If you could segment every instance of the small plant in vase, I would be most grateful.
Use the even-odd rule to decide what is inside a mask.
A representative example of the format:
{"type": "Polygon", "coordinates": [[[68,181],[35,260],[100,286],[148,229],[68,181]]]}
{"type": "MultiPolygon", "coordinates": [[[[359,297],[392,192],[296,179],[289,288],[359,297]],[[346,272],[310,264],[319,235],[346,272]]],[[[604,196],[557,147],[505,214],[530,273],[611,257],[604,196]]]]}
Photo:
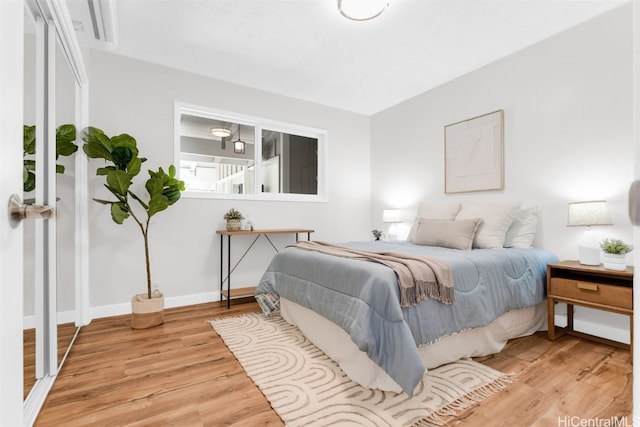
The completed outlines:
{"type": "Polygon", "coordinates": [[[380,240],[380,239],[382,236],[382,231],[375,229],[371,231],[376,241],[380,240]]]}
{"type": "Polygon", "coordinates": [[[624,271],[626,268],[626,253],[633,251],[633,246],[624,242],[623,240],[614,238],[608,238],[603,240],[599,243],[601,248],[604,253],[603,260],[603,265],[605,269],[624,271]]]}
{"type": "Polygon", "coordinates": [[[232,207],[229,211],[224,214],[224,218],[226,221],[226,227],[227,231],[239,231],[241,228],[241,220],[245,218],[241,213],[233,208],[232,207]]]}

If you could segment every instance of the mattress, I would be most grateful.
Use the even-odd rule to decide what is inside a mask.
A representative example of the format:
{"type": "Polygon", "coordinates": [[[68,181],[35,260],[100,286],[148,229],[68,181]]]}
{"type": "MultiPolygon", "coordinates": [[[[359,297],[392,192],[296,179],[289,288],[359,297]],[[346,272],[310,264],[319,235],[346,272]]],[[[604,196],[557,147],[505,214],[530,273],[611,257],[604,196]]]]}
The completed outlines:
{"type": "MultiPolygon", "coordinates": [[[[484,356],[501,352],[509,339],[530,335],[537,331],[546,330],[547,310],[545,301],[536,305],[521,309],[513,310],[502,315],[487,326],[469,329],[443,338],[433,343],[419,347],[418,352],[426,368],[430,369],[465,358],[484,356]]],[[[346,332],[322,316],[294,302],[281,297],[280,304],[280,314],[287,322],[298,327],[307,338],[339,365],[348,377],[363,387],[401,393],[402,387],[364,353],[359,349],[346,332]]]]}

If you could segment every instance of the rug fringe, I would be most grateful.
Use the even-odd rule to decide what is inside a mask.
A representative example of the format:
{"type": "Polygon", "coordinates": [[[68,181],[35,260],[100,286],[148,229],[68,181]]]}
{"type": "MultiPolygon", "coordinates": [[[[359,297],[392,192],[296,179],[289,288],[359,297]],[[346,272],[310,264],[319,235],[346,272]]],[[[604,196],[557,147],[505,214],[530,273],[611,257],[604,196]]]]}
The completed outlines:
{"type": "Polygon", "coordinates": [[[414,423],[411,427],[424,427],[445,426],[449,420],[444,419],[447,417],[455,417],[462,411],[474,406],[478,404],[488,397],[504,390],[512,383],[517,375],[510,373],[474,390],[469,393],[432,413],[426,417],[414,423]]]}

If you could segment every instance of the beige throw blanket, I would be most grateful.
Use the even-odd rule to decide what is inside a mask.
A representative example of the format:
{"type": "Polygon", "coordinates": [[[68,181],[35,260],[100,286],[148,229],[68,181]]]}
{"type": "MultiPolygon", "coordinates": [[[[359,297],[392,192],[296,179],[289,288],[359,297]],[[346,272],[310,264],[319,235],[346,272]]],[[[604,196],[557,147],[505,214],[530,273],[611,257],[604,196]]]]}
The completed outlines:
{"type": "Polygon", "coordinates": [[[416,305],[430,297],[445,304],[453,304],[455,300],[452,274],[447,264],[442,261],[436,259],[389,252],[374,252],[354,249],[323,242],[313,241],[300,241],[291,246],[302,249],[315,251],[331,255],[380,263],[392,269],[397,275],[401,298],[401,307],[407,307],[416,305]]]}

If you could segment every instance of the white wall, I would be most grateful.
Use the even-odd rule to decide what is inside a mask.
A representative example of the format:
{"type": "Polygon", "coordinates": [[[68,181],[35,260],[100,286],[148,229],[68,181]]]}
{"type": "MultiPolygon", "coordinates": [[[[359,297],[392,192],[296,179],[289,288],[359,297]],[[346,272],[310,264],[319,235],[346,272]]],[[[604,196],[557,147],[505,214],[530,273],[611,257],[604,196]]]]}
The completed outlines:
{"type": "Polygon", "coordinates": [[[543,214],[537,243],[564,258],[577,258],[575,241],[583,230],[566,227],[567,203],[571,201],[603,199],[609,202],[615,225],[605,230],[630,240],[631,229],[626,210],[626,192],[633,177],[632,140],[632,104],[631,91],[632,73],[630,4],[391,108],[372,117],[372,225],[380,224],[382,208],[414,208],[421,200],[520,200],[525,205],[539,205],[543,214]],[[504,156],[505,190],[451,195],[444,195],[444,126],[499,109],[504,110],[504,156]]]}
{"type": "MultiPolygon", "coordinates": [[[[604,199],[608,201],[615,225],[611,227],[600,227],[600,232],[616,235],[631,242],[632,228],[627,216],[627,192],[634,175],[632,135],[632,30],[631,5],[627,4],[595,19],[391,108],[372,117],[372,226],[381,226],[382,210],[386,208],[414,208],[422,200],[439,201],[470,199],[490,201],[509,200],[522,201],[524,206],[537,205],[542,210],[536,245],[550,250],[563,259],[577,259],[576,241],[584,230],[566,227],[567,203],[571,201],[604,199]],[[453,195],[444,195],[444,126],[499,109],[504,110],[504,190],[453,195]]],[[[625,317],[614,321],[623,327],[629,324],[625,317]]],[[[589,320],[601,315],[590,313],[589,320]]]]}
{"type": "MultiPolygon", "coordinates": [[[[144,164],[148,169],[175,163],[173,147],[173,124],[174,102],[177,101],[328,130],[328,203],[306,203],[185,199],[153,218],[150,231],[152,276],[169,300],[167,305],[187,303],[210,298],[219,287],[219,237],[214,232],[223,226],[223,215],[231,206],[251,216],[256,228],[285,228],[300,227],[316,229],[313,239],[335,241],[360,240],[368,238],[370,233],[370,152],[369,117],[276,95],[99,51],[92,51],[89,58],[90,102],[90,123],[110,135],[129,133],[137,139],[141,155],[150,159],[144,164]]],[[[128,303],[131,296],[146,289],[142,238],[136,224],[130,220],[120,226],[112,222],[107,208],[96,203],[90,203],[90,300],[94,316],[115,313],[111,305],[123,304],[118,308],[122,313],[131,312],[128,303]]],[[[233,276],[234,287],[255,285],[273,254],[267,242],[261,239],[233,276]]],[[[94,172],[100,161],[90,161],[90,197],[108,197],[101,177],[95,177],[94,172]]],[[[235,237],[233,241],[234,260],[239,258],[241,249],[250,243],[247,237],[235,237]]],[[[279,248],[293,242],[293,236],[275,236],[274,241],[279,248]]]]}

